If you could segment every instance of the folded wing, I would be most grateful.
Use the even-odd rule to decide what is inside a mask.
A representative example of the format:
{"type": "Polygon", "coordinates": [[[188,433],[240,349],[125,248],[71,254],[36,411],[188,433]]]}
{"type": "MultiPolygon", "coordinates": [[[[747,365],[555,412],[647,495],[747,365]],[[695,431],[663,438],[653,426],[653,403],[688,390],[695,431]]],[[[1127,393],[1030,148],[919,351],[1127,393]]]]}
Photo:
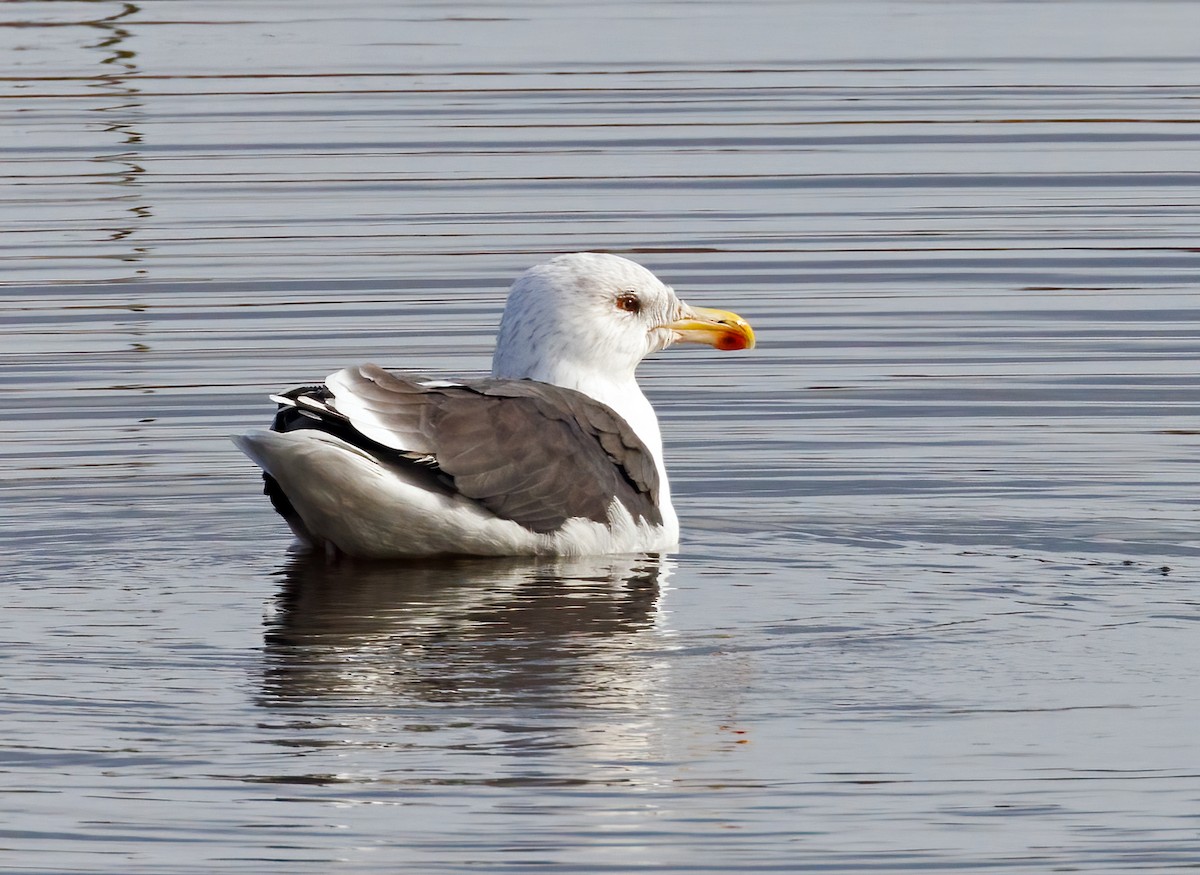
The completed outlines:
{"type": "Polygon", "coordinates": [[[657,525],[663,523],[658,499],[658,473],[650,452],[623,419],[606,406],[576,391],[526,380],[490,380],[450,383],[392,373],[370,364],[337,371],[324,386],[294,390],[279,399],[283,404],[274,429],[322,428],[367,450],[382,463],[422,468],[429,474],[430,488],[453,491],[475,501],[494,514],[541,533],[553,532],[569,519],[580,517],[604,523],[614,498],[635,518],[657,525]]]}

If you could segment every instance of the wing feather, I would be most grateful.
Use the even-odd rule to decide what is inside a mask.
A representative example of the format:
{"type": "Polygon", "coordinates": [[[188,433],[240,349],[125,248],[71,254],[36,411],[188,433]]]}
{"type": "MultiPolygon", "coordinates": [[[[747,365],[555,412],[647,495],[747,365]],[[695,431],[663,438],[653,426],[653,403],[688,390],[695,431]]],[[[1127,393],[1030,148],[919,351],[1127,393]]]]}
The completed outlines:
{"type": "Polygon", "coordinates": [[[658,474],[652,455],[626,422],[608,407],[578,392],[532,381],[492,380],[452,383],[392,373],[370,364],[339,370],[326,381],[327,390],[287,393],[307,413],[325,414],[333,427],[361,435],[387,462],[430,465],[457,492],[480,503],[491,512],[539,532],[553,532],[569,519],[580,517],[604,523],[614,497],[634,516],[658,525],[663,521],[657,504],[658,474]]]}

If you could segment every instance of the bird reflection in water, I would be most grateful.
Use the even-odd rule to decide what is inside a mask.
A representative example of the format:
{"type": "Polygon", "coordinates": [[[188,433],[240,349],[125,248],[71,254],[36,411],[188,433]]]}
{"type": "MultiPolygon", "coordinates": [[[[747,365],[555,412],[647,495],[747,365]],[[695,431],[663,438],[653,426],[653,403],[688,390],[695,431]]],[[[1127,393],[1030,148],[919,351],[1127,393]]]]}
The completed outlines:
{"type": "Polygon", "coordinates": [[[671,561],[655,556],[435,560],[408,564],[333,563],[297,556],[281,572],[285,581],[265,626],[264,706],[282,707],[314,702],[356,707],[413,699],[421,702],[560,706],[584,703],[616,708],[643,707],[655,660],[647,654],[664,646],[658,627],[662,591],[671,561]]]}

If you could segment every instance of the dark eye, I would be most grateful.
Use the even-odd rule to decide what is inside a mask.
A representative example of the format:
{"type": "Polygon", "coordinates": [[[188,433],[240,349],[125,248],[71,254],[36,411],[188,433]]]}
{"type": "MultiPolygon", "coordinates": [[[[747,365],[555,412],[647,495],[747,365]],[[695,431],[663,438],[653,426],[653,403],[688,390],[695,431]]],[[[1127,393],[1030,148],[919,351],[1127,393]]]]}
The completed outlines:
{"type": "Polygon", "coordinates": [[[635,313],[640,312],[641,306],[641,300],[633,293],[628,292],[620,294],[616,299],[616,304],[617,308],[628,312],[635,313]]]}

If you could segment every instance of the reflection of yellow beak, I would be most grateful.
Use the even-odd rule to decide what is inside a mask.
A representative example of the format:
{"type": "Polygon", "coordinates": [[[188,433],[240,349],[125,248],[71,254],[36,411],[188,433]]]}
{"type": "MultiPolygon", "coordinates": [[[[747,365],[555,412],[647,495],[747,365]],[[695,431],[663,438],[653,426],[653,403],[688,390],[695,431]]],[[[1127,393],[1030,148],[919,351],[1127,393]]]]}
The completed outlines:
{"type": "Polygon", "coordinates": [[[755,346],[755,337],[751,326],[740,316],[731,312],[685,305],[683,318],[663,326],[674,333],[678,342],[703,343],[724,351],[750,349],[755,346]]]}

